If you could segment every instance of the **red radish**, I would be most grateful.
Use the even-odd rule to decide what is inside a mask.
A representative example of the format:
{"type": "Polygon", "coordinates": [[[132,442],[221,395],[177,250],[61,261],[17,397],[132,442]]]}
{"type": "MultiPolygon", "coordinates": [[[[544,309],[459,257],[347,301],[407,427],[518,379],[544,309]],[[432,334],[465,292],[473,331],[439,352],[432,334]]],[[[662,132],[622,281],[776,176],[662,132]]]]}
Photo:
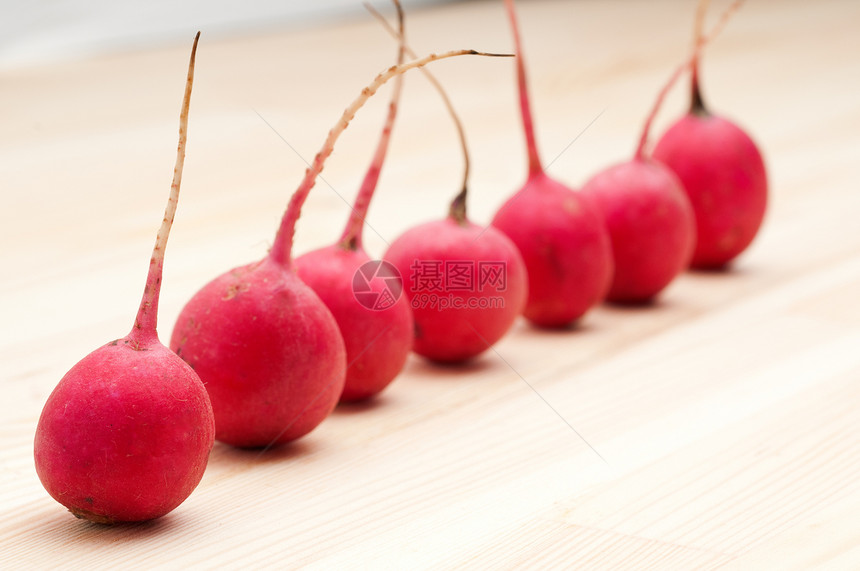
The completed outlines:
{"type": "Polygon", "coordinates": [[[610,234],[615,265],[615,272],[607,299],[619,303],[646,303],[652,301],[688,264],[693,250],[695,235],[695,221],[691,205],[674,173],[661,163],[655,162],[646,156],[645,149],[651,125],[668,91],[685,68],[686,64],[678,68],[660,92],[650,113],[645,122],[633,159],[607,168],[590,179],[583,187],[583,191],[600,209],[610,234]]]}
{"type": "Polygon", "coordinates": [[[505,335],[524,308],[527,295],[527,275],[525,265],[515,245],[502,233],[491,226],[483,228],[469,221],[466,215],[466,202],[469,173],[469,157],[463,127],[442,87],[432,77],[456,125],[464,157],[463,187],[451,204],[447,218],[419,225],[407,231],[391,244],[383,258],[395,266],[403,277],[404,290],[412,307],[415,323],[414,352],[438,362],[461,362],[472,358],[487,350],[505,335]]]}
{"type": "Polygon", "coordinates": [[[750,245],[759,230],[766,210],[768,187],[765,165],[758,147],[740,127],[725,118],[713,114],[705,107],[700,90],[698,69],[702,43],[702,23],[704,10],[700,10],[696,28],[696,46],[691,75],[691,105],[688,114],[675,122],[659,140],[653,152],[653,157],[667,165],[680,179],[693,207],[697,226],[696,243],[691,263],[694,268],[721,268],[734,259],[750,245]]]}
{"type": "Polygon", "coordinates": [[[412,305],[415,322],[415,352],[432,360],[443,362],[462,362],[478,355],[491,347],[508,331],[525,305],[527,293],[527,276],[524,263],[514,244],[503,234],[491,227],[482,228],[467,219],[462,195],[458,195],[447,218],[419,225],[407,231],[391,244],[384,258],[398,268],[403,277],[404,289],[412,305]],[[462,278],[455,286],[449,282],[462,278]]]}
{"type": "Polygon", "coordinates": [[[202,288],[182,310],[172,335],[171,347],[197,371],[209,391],[215,415],[217,439],[236,446],[261,447],[291,441],[311,431],[330,413],[342,393],[346,370],[346,350],[335,319],[317,295],[297,277],[291,256],[295,226],[302,207],[336,141],[360,107],[388,80],[406,71],[443,58],[480,53],[468,49],[427,56],[421,59],[394,66],[379,74],[345,110],[291,198],[269,254],[260,261],[228,271],[202,288]]]}
{"type": "Polygon", "coordinates": [[[526,184],[498,210],[491,224],[502,231],[516,244],[526,264],[529,278],[529,294],[524,316],[535,325],[546,327],[566,326],[582,317],[589,309],[603,300],[609,288],[613,269],[612,253],[608,234],[600,214],[578,193],[545,173],[538,154],[530,105],[519,30],[513,0],[505,0],[512,29],[517,55],[517,72],[521,112],[527,145],[529,169],[526,184]]]}
{"type": "MultiPolygon", "coordinates": [[[[374,275],[385,269],[384,263],[373,262],[362,246],[362,233],[370,202],[377,184],[386,154],[402,88],[402,75],[395,80],[387,117],[373,159],[360,188],[356,201],[341,237],[334,245],[313,251],[296,258],[295,265],[299,278],[317,294],[334,316],[345,343],[347,362],[346,379],[340,399],[344,401],[356,401],[374,396],[390,384],[402,369],[412,348],[413,332],[412,313],[406,298],[399,295],[401,289],[392,294],[388,286],[389,280],[397,278],[374,275]],[[372,289],[368,292],[355,294],[354,280],[359,280],[372,289]],[[381,298],[387,291],[390,295],[391,302],[381,298]]],[[[403,15],[399,2],[395,1],[399,16],[401,45],[398,50],[398,64],[402,63],[404,54],[403,15]]]]}
{"type": "Polygon", "coordinates": [[[185,152],[189,106],[199,32],[193,43],[180,119],[180,137],[170,196],[151,259],[145,289],[133,328],[127,337],[113,341],[89,354],[64,376],[45,404],[36,430],[34,451],[37,474],[50,495],[78,517],[101,523],[145,521],[162,516],[181,504],[197,486],[204,472],[213,443],[215,430],[212,408],[204,386],[191,367],[159,342],[156,330],[158,305],[165,248],[177,205],[185,152]]]}
{"type": "Polygon", "coordinates": [[[648,303],[673,280],[688,264],[693,247],[695,224],[692,209],[676,176],[666,167],[645,157],[638,152],[632,160],[615,165],[597,174],[584,185],[583,190],[602,211],[610,233],[615,263],[615,273],[607,299],[614,302],[627,303],[648,303]]]}

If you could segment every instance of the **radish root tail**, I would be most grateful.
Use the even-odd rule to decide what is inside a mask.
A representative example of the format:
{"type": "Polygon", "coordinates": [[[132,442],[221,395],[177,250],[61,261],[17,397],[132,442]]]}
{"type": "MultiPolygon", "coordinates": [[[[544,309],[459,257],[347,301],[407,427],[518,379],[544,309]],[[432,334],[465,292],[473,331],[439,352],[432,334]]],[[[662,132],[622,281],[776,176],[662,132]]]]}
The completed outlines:
{"type": "Polygon", "coordinates": [[[335,142],[346,128],[357,112],[377,90],[389,80],[405,72],[439,60],[466,55],[473,55],[489,57],[511,57],[513,54],[500,54],[481,52],[474,50],[455,50],[437,54],[431,54],[422,58],[391,67],[377,75],[372,82],[363,89],[361,93],[345,110],[336,125],[330,130],[321,150],[317,154],[299,186],[292,196],[275,238],[273,246],[269,253],[270,260],[285,266],[290,265],[296,223],[300,215],[302,207],[318,176],[322,171],[325,160],[331,155],[335,142]]]}
{"type": "Polygon", "coordinates": [[[164,256],[169,234],[173,223],[178,202],[184,164],[187,138],[188,119],[196,58],[196,54],[200,33],[196,33],[193,43],[188,68],[184,95],[180,115],[179,138],[177,153],[170,192],[162,223],[157,235],[150,262],[145,288],[132,333],[139,332],[156,335],[158,306],[163,269],[164,256]]]}

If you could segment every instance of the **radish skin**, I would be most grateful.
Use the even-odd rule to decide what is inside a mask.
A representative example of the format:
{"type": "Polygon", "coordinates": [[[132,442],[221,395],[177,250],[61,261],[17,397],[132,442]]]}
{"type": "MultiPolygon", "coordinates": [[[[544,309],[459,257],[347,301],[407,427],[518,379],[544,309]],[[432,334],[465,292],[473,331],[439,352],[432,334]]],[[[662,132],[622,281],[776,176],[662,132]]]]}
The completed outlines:
{"type": "Polygon", "coordinates": [[[661,138],[655,148],[653,156],[671,169],[679,178],[691,202],[695,215],[697,230],[695,248],[690,264],[693,268],[708,269],[722,269],[743,252],[753,241],[762,225],[767,207],[768,183],[765,164],[758,146],[745,131],[727,119],[708,113],[691,112],[671,126],[661,138]]]}
{"type": "Polygon", "coordinates": [[[422,224],[407,231],[395,240],[384,255],[384,259],[396,266],[403,277],[404,291],[410,300],[415,321],[414,352],[436,362],[457,363],[469,360],[488,350],[507,333],[524,307],[527,295],[527,277],[525,265],[515,246],[505,235],[491,227],[482,227],[451,213],[447,218],[422,224]],[[419,268],[439,266],[444,269],[448,263],[476,269],[489,262],[504,268],[506,285],[500,290],[492,286],[481,290],[477,285],[467,290],[444,288],[438,289],[422,279],[419,268]]]}
{"type": "Polygon", "coordinates": [[[637,156],[632,160],[615,165],[592,177],[582,188],[603,214],[611,237],[613,258],[615,262],[615,272],[607,299],[613,302],[637,304],[650,302],[660,292],[686,267],[692,254],[695,226],[692,209],[677,177],[662,164],[637,156]]]}

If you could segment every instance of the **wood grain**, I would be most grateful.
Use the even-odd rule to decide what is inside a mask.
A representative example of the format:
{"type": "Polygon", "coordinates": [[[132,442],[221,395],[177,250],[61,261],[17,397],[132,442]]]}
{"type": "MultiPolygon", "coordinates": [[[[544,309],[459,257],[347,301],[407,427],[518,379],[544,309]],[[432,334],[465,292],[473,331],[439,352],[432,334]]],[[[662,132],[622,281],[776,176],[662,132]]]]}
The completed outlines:
{"type": "MultiPolygon", "coordinates": [[[[0,567],[183,567],[707,569],[855,569],[860,567],[860,383],[860,196],[857,186],[860,157],[860,41],[856,33],[860,4],[839,1],[759,0],[747,3],[706,55],[703,84],[708,102],[749,129],[765,152],[772,183],[771,206],[762,234],[730,272],[684,274],[651,308],[600,307],[570,332],[539,331],[520,322],[493,352],[464,367],[438,367],[412,357],[403,376],[373,403],[340,407],[317,430],[293,445],[263,453],[216,445],[200,488],[172,514],[148,524],[104,527],[75,520],[44,492],[33,469],[32,438],[42,404],[63,373],[89,351],[130,329],[169,184],[187,49],[185,45],[6,72],[0,78],[0,233],[0,384],[0,567]]],[[[184,301],[214,275],[265,253],[288,196],[344,105],[396,55],[391,40],[369,19],[234,39],[201,39],[182,197],[166,260],[160,323],[164,339],[184,301]]],[[[593,2],[523,2],[520,9],[541,151],[552,175],[578,186],[598,169],[631,155],[653,96],[689,47],[693,2],[593,2]],[[598,115],[597,119],[567,151],[562,151],[598,115]]],[[[368,249],[375,254],[408,226],[443,214],[457,187],[461,167],[453,128],[431,87],[415,73],[406,80],[403,105],[367,234],[368,249]]],[[[483,223],[524,178],[525,162],[510,61],[463,58],[434,67],[462,114],[473,151],[472,218],[483,223]]],[[[335,240],[369,158],[385,108],[384,90],[342,138],[298,225],[297,250],[304,251],[335,240]]],[[[418,53],[465,47],[494,51],[511,49],[504,13],[496,2],[475,2],[414,11],[407,24],[418,53]]],[[[685,87],[673,92],[656,126],[660,131],[684,109],[685,87]]]]}

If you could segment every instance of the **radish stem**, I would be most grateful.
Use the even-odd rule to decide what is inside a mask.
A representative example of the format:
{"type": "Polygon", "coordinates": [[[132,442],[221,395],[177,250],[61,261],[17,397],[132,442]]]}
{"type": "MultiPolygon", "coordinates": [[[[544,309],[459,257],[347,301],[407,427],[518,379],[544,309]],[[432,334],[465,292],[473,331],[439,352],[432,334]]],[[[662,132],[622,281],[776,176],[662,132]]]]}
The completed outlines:
{"type": "Polygon", "coordinates": [[[178,202],[186,149],[188,119],[197,48],[200,32],[197,32],[193,42],[188,68],[186,84],[180,116],[179,139],[171,188],[162,223],[157,235],[150,262],[145,288],[132,331],[132,336],[156,336],[158,306],[165,250],[170,230],[173,223],[178,202]]]}
{"type": "Polygon", "coordinates": [[[699,62],[701,51],[706,44],[719,34],[732,15],[740,8],[745,0],[735,0],[723,13],[709,36],[703,36],[705,12],[709,2],[705,0],[700,3],[697,16],[694,49],[694,60],[692,64],[691,79],[691,98],[690,113],[697,115],[707,115],[708,111],[703,101],[699,81],[699,62]]]}
{"type": "Polygon", "coordinates": [[[269,254],[271,260],[287,267],[290,262],[296,223],[300,215],[301,208],[323,167],[324,162],[332,152],[334,144],[339,136],[346,128],[357,112],[378,89],[389,80],[411,69],[423,66],[438,60],[464,55],[478,55],[494,57],[510,57],[510,54],[496,54],[480,52],[473,50],[456,50],[438,54],[431,54],[422,58],[391,67],[377,75],[371,83],[363,89],[360,95],[346,108],[338,122],[330,131],[322,147],[307,170],[301,183],[290,199],[287,209],[276,235],[274,244],[269,254]]]}
{"type": "MultiPolygon", "coordinates": [[[[387,116],[372,160],[363,180],[343,233],[338,243],[344,248],[350,250],[356,250],[362,247],[362,237],[364,224],[372,197],[375,191],[384,161],[386,156],[402,90],[403,76],[401,75],[396,78],[392,92],[387,116]]],[[[397,65],[402,64],[406,53],[405,44],[404,16],[399,0],[393,0],[397,11],[400,43],[398,48],[397,65]]],[[[367,4],[364,5],[388,25],[387,21],[367,4]]]]}
{"type": "Polygon", "coordinates": [[[721,33],[731,16],[740,8],[745,0],[735,0],[722,14],[718,22],[708,35],[703,35],[702,30],[704,22],[704,12],[710,0],[700,0],[697,11],[696,28],[696,35],[692,55],[678,67],[674,71],[659,93],[645,123],[634,155],[635,159],[640,160],[644,157],[651,126],[668,92],[687,68],[691,68],[693,81],[693,101],[690,113],[706,113],[699,91],[697,73],[698,61],[702,49],[721,33]]]}
{"type": "MultiPolygon", "coordinates": [[[[460,143],[464,162],[463,180],[461,190],[452,202],[448,214],[459,223],[464,223],[466,219],[466,201],[470,171],[470,157],[464,127],[447,93],[441,84],[431,72],[425,68],[420,69],[439,94],[455,125],[460,143]]],[[[408,56],[413,58],[417,57],[415,53],[379,13],[370,4],[365,4],[366,8],[375,16],[391,35],[400,40],[408,56]]]]}
{"type": "Polygon", "coordinates": [[[527,146],[530,176],[543,171],[537,148],[527,83],[526,73],[522,53],[522,48],[520,34],[513,0],[505,0],[507,11],[511,24],[515,47],[521,114],[527,146]]]}
{"type": "Polygon", "coordinates": [[[710,3],[709,0],[700,0],[697,9],[695,24],[693,52],[694,55],[691,67],[691,100],[690,113],[697,114],[705,114],[706,110],[699,87],[698,72],[699,55],[703,46],[704,38],[704,23],[708,7],[710,3]]]}

